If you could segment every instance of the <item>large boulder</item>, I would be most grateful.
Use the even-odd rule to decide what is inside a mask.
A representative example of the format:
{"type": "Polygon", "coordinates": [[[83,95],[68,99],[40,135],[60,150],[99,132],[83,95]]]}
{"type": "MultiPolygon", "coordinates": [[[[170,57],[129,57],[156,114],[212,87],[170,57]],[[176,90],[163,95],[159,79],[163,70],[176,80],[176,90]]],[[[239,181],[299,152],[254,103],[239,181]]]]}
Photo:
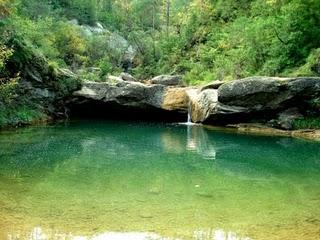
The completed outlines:
{"type": "Polygon", "coordinates": [[[198,94],[197,95],[195,91],[189,92],[189,97],[191,102],[190,105],[190,113],[192,121],[198,123],[204,122],[209,116],[216,108],[218,103],[218,94],[217,90],[211,89],[206,89],[198,94]]]}
{"type": "Polygon", "coordinates": [[[151,108],[173,112],[186,113],[188,109],[188,103],[189,105],[188,97],[186,93],[187,88],[175,87],[169,87],[157,84],[146,84],[138,82],[129,81],[125,81],[120,78],[109,76],[106,82],[94,82],[88,81],[84,82],[81,89],[73,94],[76,98],[73,100],[74,104],[93,101],[98,102],[116,104],[119,106],[130,107],[138,109],[146,109],[151,108]]]}
{"type": "Polygon", "coordinates": [[[187,92],[187,88],[177,87],[175,88],[167,88],[167,89],[164,94],[163,98],[162,105],[161,107],[166,110],[174,111],[178,111],[185,112],[188,110],[189,102],[189,98],[187,92]]]}
{"type": "Polygon", "coordinates": [[[304,101],[320,95],[320,78],[280,78],[258,77],[253,77],[234,81],[223,84],[218,90],[219,92],[219,102],[225,104],[233,106],[238,106],[247,108],[249,112],[270,109],[277,109],[285,107],[294,101],[298,104],[300,103],[296,101],[304,101]]]}
{"type": "Polygon", "coordinates": [[[290,129],[294,120],[303,117],[310,113],[320,113],[319,98],[320,100],[320,78],[278,78],[256,77],[224,83],[218,89],[210,88],[193,88],[177,86],[169,86],[161,84],[154,84],[128,81],[124,81],[123,78],[109,76],[106,82],[84,82],[81,90],[75,92],[74,96],[87,102],[93,101],[107,103],[117,104],[118,107],[130,107],[142,109],[146,109],[153,108],[170,112],[185,113],[189,112],[193,122],[214,124],[217,123],[226,125],[232,123],[261,121],[272,123],[281,128],[290,129]]]}
{"type": "MultiPolygon", "coordinates": [[[[306,113],[309,111],[319,111],[320,109],[313,106],[311,103],[320,96],[320,78],[310,77],[288,78],[253,77],[224,83],[217,89],[218,101],[215,100],[216,93],[214,89],[204,89],[199,95],[196,100],[192,105],[192,120],[196,122],[221,122],[225,124],[232,122],[250,121],[262,118],[266,120],[275,118],[282,112],[294,107],[299,111],[306,113]]],[[[293,118],[292,114],[281,114],[281,121],[286,122],[286,116],[293,118]]],[[[289,124],[282,125],[288,127],[289,124]]]]}
{"type": "Polygon", "coordinates": [[[119,105],[133,107],[141,108],[152,107],[161,107],[162,102],[162,98],[165,90],[163,86],[159,85],[148,85],[136,82],[118,81],[115,80],[114,82],[92,82],[88,81],[83,83],[82,89],[74,93],[74,96],[81,97],[88,100],[92,100],[119,104],[119,105]]]}

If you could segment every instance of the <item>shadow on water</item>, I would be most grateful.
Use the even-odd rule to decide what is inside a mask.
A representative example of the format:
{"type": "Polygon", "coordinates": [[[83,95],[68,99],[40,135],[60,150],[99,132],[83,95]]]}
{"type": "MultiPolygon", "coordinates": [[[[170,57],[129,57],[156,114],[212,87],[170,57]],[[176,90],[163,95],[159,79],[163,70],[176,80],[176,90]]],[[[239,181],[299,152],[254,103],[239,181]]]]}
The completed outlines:
{"type": "Polygon", "coordinates": [[[165,239],[161,236],[182,239],[263,239],[297,239],[308,232],[311,240],[319,229],[320,217],[320,151],[319,144],[284,138],[244,136],[208,130],[198,125],[186,125],[135,122],[103,121],[81,121],[44,127],[34,127],[5,132],[0,135],[0,239],[42,239],[80,239],[165,239]]]}

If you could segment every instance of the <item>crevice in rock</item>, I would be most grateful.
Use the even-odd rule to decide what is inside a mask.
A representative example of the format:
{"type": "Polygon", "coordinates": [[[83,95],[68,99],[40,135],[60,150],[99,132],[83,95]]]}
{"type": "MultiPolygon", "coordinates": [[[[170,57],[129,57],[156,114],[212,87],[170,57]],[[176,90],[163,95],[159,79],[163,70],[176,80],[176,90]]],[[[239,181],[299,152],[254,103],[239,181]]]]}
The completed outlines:
{"type": "Polygon", "coordinates": [[[118,120],[130,120],[164,122],[183,122],[187,121],[187,114],[174,111],[169,111],[152,107],[139,108],[132,106],[125,106],[112,102],[107,102],[97,101],[91,100],[93,101],[79,101],[75,103],[68,105],[69,111],[69,119],[95,119],[118,120]]]}

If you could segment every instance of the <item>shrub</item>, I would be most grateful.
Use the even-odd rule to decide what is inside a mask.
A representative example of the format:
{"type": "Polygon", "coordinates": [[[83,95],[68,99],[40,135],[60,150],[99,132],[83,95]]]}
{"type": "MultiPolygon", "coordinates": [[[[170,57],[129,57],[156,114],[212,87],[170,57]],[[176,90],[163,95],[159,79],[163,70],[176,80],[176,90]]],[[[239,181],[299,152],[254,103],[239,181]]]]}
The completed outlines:
{"type": "Polygon", "coordinates": [[[298,119],[294,120],[293,123],[293,129],[320,129],[320,118],[318,117],[309,117],[311,118],[298,119]]]}

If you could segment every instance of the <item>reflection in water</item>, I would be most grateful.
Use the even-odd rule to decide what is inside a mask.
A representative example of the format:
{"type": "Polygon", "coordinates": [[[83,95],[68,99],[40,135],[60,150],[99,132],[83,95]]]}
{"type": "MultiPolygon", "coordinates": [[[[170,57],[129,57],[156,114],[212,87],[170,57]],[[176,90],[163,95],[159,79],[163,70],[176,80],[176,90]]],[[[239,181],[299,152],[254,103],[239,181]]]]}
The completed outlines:
{"type": "MultiPolygon", "coordinates": [[[[76,236],[72,235],[72,233],[67,234],[59,233],[45,233],[40,226],[33,229],[33,230],[29,236],[28,240],[52,240],[50,239],[59,240],[161,240],[165,240],[169,238],[164,238],[159,235],[153,233],[143,232],[107,232],[102,234],[98,234],[91,236],[76,236]]],[[[11,240],[20,239],[20,236],[9,235],[7,240],[11,240]]]]}
{"type": "Polygon", "coordinates": [[[247,237],[239,236],[237,233],[229,231],[227,232],[221,229],[217,230],[199,230],[194,232],[194,239],[199,240],[240,240],[251,240],[251,239],[247,237]]]}
{"type": "Polygon", "coordinates": [[[190,151],[194,151],[201,155],[203,157],[207,159],[216,159],[216,150],[213,145],[211,140],[210,142],[208,136],[208,135],[205,129],[200,125],[187,125],[187,150],[190,151]]]}
{"type": "MultiPolygon", "coordinates": [[[[92,236],[75,236],[71,233],[67,234],[60,233],[52,231],[49,233],[44,232],[41,227],[35,227],[31,232],[25,239],[32,240],[52,240],[50,239],[59,240],[179,240],[176,238],[164,237],[154,233],[148,232],[108,232],[100,234],[96,234],[92,236]]],[[[247,237],[243,237],[233,232],[227,232],[223,230],[219,229],[220,230],[198,230],[194,232],[193,238],[196,240],[252,240],[247,237]]],[[[18,234],[14,235],[9,233],[8,240],[17,240],[23,237],[18,234]]]]}
{"type": "Polygon", "coordinates": [[[208,135],[207,130],[198,124],[179,124],[179,127],[183,127],[186,131],[186,136],[182,135],[178,132],[172,131],[172,129],[169,129],[163,132],[161,135],[162,148],[167,152],[176,153],[184,153],[187,149],[187,151],[197,153],[200,158],[208,159],[212,159],[212,160],[216,159],[216,149],[214,145],[214,142],[211,138],[210,140],[208,135]]]}

